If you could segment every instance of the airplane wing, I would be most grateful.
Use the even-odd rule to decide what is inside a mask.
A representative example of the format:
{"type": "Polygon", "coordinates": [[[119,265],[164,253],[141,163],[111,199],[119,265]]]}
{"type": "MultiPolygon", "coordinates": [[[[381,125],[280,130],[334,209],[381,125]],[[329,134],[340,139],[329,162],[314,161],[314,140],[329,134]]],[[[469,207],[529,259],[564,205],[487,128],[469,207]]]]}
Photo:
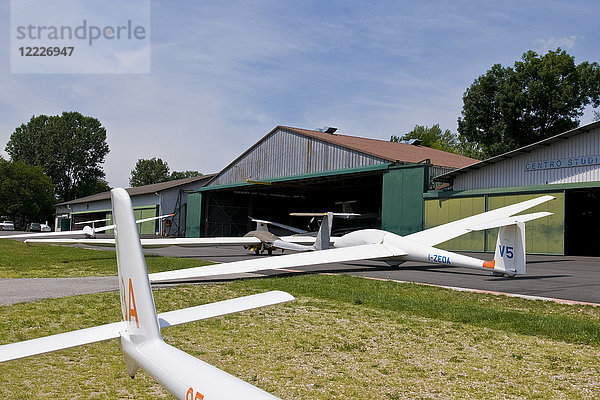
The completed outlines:
{"type": "Polygon", "coordinates": [[[275,226],[286,230],[292,232],[300,234],[305,233],[308,231],[304,230],[287,225],[275,222],[264,220],[258,219],[251,217],[249,217],[250,220],[257,223],[258,224],[262,224],[275,226]]]}
{"type": "Polygon", "coordinates": [[[70,245],[79,244],[101,247],[115,247],[115,243],[114,239],[80,239],[74,238],[40,239],[34,239],[27,239],[23,242],[29,245],[42,244],[70,245]]]}
{"type": "MultiPolygon", "coordinates": [[[[433,246],[446,241],[460,236],[475,230],[479,226],[485,226],[484,230],[503,225],[493,225],[493,221],[506,225],[506,218],[553,199],[553,196],[545,195],[537,198],[493,210],[438,226],[405,236],[406,238],[424,245],[433,246]]],[[[541,215],[535,218],[538,218],[545,215],[541,215]]]]}
{"type": "Polygon", "coordinates": [[[154,283],[174,281],[191,280],[202,277],[241,273],[254,272],[262,270],[275,269],[341,262],[378,259],[402,256],[408,254],[402,250],[381,243],[331,249],[313,252],[292,254],[273,257],[254,259],[228,263],[163,272],[159,273],[149,274],[150,281],[154,283]]]}
{"type": "MultiPolygon", "coordinates": [[[[172,238],[140,239],[141,244],[144,249],[160,248],[174,246],[191,248],[204,247],[239,246],[253,246],[262,244],[259,238],[253,237],[222,237],[218,238],[172,238]]],[[[76,239],[78,238],[62,239],[58,239],[28,239],[24,242],[29,245],[43,244],[70,245],[80,244],[88,246],[105,247],[115,247],[115,239],[76,239]]],[[[305,251],[314,250],[313,246],[316,238],[306,237],[306,240],[293,241],[281,240],[274,240],[273,247],[281,249],[297,251],[305,251]]]]}
{"type": "MultiPolygon", "coordinates": [[[[89,226],[85,226],[82,230],[52,232],[43,232],[19,234],[3,236],[0,238],[5,239],[39,238],[44,237],[69,236],[74,236],[83,235],[92,236],[96,233],[103,232],[107,230],[114,229],[115,225],[108,225],[106,226],[97,228],[93,228],[89,226]]],[[[137,220],[136,223],[141,223],[159,219],[167,218],[175,214],[167,214],[169,215],[164,215],[137,220]]],[[[66,242],[62,243],[49,239],[44,243],[51,244],[78,244],[76,243],[68,243],[66,242]]],[[[45,242],[37,242],[41,244],[45,242]]],[[[35,243],[34,241],[29,243],[35,243]]]]}
{"type": "MultiPolygon", "coordinates": [[[[93,343],[118,338],[126,329],[126,322],[117,322],[34,339],[0,346],[0,363],[39,354],[51,352],[93,343]]],[[[293,296],[285,292],[279,291],[271,291],[269,292],[246,296],[218,302],[161,313],[157,315],[161,329],[167,327],[253,309],[282,303],[294,300],[293,296]]]]}
{"type": "Polygon", "coordinates": [[[303,236],[305,235],[299,236],[292,235],[290,236],[281,236],[280,239],[287,242],[292,243],[307,245],[311,245],[315,244],[316,236],[303,236]]]}
{"type": "MultiPolygon", "coordinates": [[[[168,215],[164,215],[152,217],[136,220],[136,224],[138,224],[155,220],[162,219],[163,219],[174,216],[174,214],[166,214],[168,215]]],[[[95,233],[103,232],[107,230],[114,229],[115,225],[113,224],[111,225],[107,225],[103,227],[95,228],[93,229],[95,233]]]]}
{"type": "Polygon", "coordinates": [[[19,234],[3,236],[0,238],[5,239],[12,239],[31,238],[44,237],[65,236],[88,235],[93,235],[94,231],[91,227],[87,226],[80,230],[70,231],[48,232],[27,233],[23,234],[19,234]]]}
{"type": "MultiPolygon", "coordinates": [[[[286,242],[299,244],[306,245],[311,245],[315,244],[316,236],[294,235],[290,235],[292,236],[284,236],[280,237],[281,240],[286,242]]],[[[339,237],[332,237],[334,236],[330,237],[330,241],[333,245],[338,238],[339,240],[339,237]]]]}
{"type": "MultiPolygon", "coordinates": [[[[257,237],[219,237],[217,238],[167,238],[145,239],[140,239],[143,248],[149,249],[154,248],[159,248],[171,246],[186,247],[204,247],[227,246],[256,245],[262,243],[257,237]]],[[[79,244],[102,247],[115,247],[115,239],[29,239],[24,242],[30,244],[49,244],[68,245],[79,244]]]]}
{"type": "Polygon", "coordinates": [[[282,291],[271,291],[269,292],[261,293],[197,306],[158,314],[159,323],[161,328],[167,327],[210,318],[248,310],[282,303],[294,300],[294,296],[282,291]]]}
{"type": "Polygon", "coordinates": [[[315,250],[314,244],[314,240],[306,245],[289,242],[282,240],[274,240],[272,244],[274,248],[285,250],[302,251],[311,251],[315,250]]]}
{"type": "Polygon", "coordinates": [[[103,218],[105,219],[100,219],[87,221],[77,222],[73,224],[75,225],[84,225],[92,223],[101,222],[105,222],[109,220],[108,218],[103,218]]]}
{"type": "Polygon", "coordinates": [[[64,349],[116,338],[120,337],[120,331],[124,331],[126,326],[124,321],[114,323],[48,336],[34,339],[0,346],[0,362],[7,361],[64,349]]]}
{"type": "Polygon", "coordinates": [[[498,219],[477,225],[472,226],[466,229],[473,231],[478,231],[488,229],[496,228],[515,224],[519,222],[523,223],[540,218],[548,216],[554,214],[549,212],[537,212],[539,213],[534,213],[498,219]]]}
{"type": "Polygon", "coordinates": [[[141,239],[142,248],[157,248],[170,246],[187,247],[204,247],[227,246],[256,245],[260,244],[261,242],[257,237],[216,237],[212,238],[175,238],[153,239],[141,239]]]}
{"type": "MultiPolygon", "coordinates": [[[[214,238],[153,238],[140,240],[143,248],[147,249],[173,246],[195,248],[193,247],[237,246],[244,246],[258,245],[262,242],[257,237],[216,237],[214,238]]],[[[25,239],[25,243],[30,245],[41,244],[73,245],[78,244],[101,247],[114,247],[115,243],[114,239],[80,239],[76,238],[48,239],[34,239],[25,239]]],[[[302,251],[306,251],[308,246],[314,245],[315,241],[315,237],[301,236],[287,236],[273,242],[274,247],[290,250],[302,251]]],[[[332,237],[330,242],[335,244],[336,237],[332,237]]]]}

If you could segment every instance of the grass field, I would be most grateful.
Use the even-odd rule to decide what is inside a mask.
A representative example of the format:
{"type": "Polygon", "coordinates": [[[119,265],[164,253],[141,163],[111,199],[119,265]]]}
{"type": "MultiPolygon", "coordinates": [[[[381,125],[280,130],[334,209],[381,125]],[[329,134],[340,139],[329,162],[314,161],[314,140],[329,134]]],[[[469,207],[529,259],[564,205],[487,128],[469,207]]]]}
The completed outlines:
{"type": "MultiPolygon", "coordinates": [[[[308,275],[283,278],[248,280],[219,284],[158,289],[154,291],[158,311],[165,311],[275,289],[285,290],[296,296],[298,300],[286,304],[166,329],[162,333],[167,342],[284,399],[526,398],[531,399],[566,398],[598,398],[600,384],[600,309],[587,306],[573,306],[488,295],[455,292],[437,288],[370,280],[347,276],[308,275]]],[[[111,341],[0,364],[0,399],[73,398],[170,398],[163,388],[141,371],[132,381],[127,375],[116,341],[111,341]]],[[[102,293],[0,307],[0,344],[117,321],[120,317],[118,293],[102,293]]],[[[54,276],[72,276],[70,270],[84,271],[77,263],[90,264],[85,270],[98,271],[106,260],[88,260],[97,252],[70,254],[71,248],[60,253],[70,261],[53,270],[54,276]]],[[[39,257],[29,254],[21,260],[25,267],[39,257]]],[[[173,261],[159,260],[157,269],[173,261]]]]}

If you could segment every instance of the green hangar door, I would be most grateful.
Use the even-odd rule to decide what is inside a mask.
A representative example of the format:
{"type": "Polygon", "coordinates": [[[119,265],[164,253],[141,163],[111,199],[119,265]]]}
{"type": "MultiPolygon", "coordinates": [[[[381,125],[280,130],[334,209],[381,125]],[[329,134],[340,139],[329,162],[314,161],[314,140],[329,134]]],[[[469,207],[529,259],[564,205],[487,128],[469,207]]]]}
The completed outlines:
{"type": "Polygon", "coordinates": [[[566,192],[565,209],[565,255],[591,256],[600,256],[600,189],[586,189],[584,190],[574,190],[566,192]]]}

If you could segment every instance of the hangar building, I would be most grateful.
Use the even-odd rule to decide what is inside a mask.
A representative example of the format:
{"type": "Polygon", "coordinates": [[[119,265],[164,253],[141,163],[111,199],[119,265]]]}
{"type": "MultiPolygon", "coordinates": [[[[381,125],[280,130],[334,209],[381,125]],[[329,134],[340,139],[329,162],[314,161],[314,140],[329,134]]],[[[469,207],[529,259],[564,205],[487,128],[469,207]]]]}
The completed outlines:
{"type": "Polygon", "coordinates": [[[283,126],[277,126],[220,172],[198,191],[188,194],[186,237],[215,236],[242,236],[253,228],[248,217],[262,218],[299,227],[305,226],[309,221],[288,216],[290,212],[306,212],[343,211],[360,213],[361,217],[350,220],[335,220],[334,230],[365,228],[380,228],[403,234],[419,231],[423,226],[424,207],[423,194],[434,187],[432,177],[476,163],[474,159],[409,143],[399,143],[337,134],[335,128],[326,127],[320,130],[309,130],[283,126]]]}
{"type": "MultiPolygon", "coordinates": [[[[126,189],[131,197],[136,219],[140,219],[173,213],[174,217],[161,222],[157,221],[150,221],[138,225],[140,234],[156,234],[174,236],[183,236],[185,229],[185,223],[187,207],[187,194],[202,187],[208,181],[215,175],[203,175],[201,176],[176,180],[126,189]]],[[[59,231],[80,229],[83,227],[74,225],[78,222],[97,220],[108,218],[107,225],[112,223],[112,212],[110,192],[104,192],[57,204],[56,208],[55,229],[59,231]]],[[[104,226],[104,223],[100,223],[95,226],[104,226]]]]}
{"type": "MultiPolygon", "coordinates": [[[[451,185],[448,190],[427,192],[424,196],[425,219],[424,224],[425,228],[544,194],[554,195],[557,199],[529,211],[550,211],[555,215],[527,224],[527,253],[600,256],[598,241],[600,234],[600,122],[594,122],[515,150],[435,177],[435,181],[451,185]]],[[[446,248],[456,250],[493,251],[496,241],[497,230],[484,233],[474,233],[444,244],[446,248]]]]}

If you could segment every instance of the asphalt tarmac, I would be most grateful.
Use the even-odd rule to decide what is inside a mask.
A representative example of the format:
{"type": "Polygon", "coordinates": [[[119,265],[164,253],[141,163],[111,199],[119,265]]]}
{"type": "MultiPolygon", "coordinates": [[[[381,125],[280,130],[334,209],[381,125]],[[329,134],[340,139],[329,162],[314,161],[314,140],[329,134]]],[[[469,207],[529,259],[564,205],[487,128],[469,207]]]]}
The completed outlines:
{"type": "MultiPolygon", "coordinates": [[[[412,282],[481,290],[593,303],[600,304],[600,258],[591,257],[531,255],[527,257],[527,274],[513,278],[493,276],[487,271],[411,262],[407,262],[397,267],[391,267],[382,262],[370,261],[339,263],[293,268],[293,271],[308,273],[342,273],[373,278],[412,282]]],[[[149,250],[148,253],[176,257],[201,258],[218,262],[228,262],[251,258],[256,256],[236,247],[191,249],[171,247],[157,250],[149,250]]],[[[271,270],[259,273],[243,274],[245,276],[260,276],[283,275],[289,272],[271,270]]],[[[493,253],[464,253],[471,256],[489,260],[493,259],[493,253]]],[[[282,254],[278,251],[272,257],[276,257],[282,254]]]]}
{"type": "MultiPolygon", "coordinates": [[[[291,271],[273,270],[249,274],[242,274],[199,280],[204,281],[227,280],[241,278],[263,277],[301,273],[342,273],[379,279],[385,279],[524,295],[600,304],[600,258],[590,257],[532,255],[527,257],[527,275],[511,278],[492,276],[489,272],[421,263],[407,262],[398,267],[390,267],[383,262],[369,261],[339,263],[295,268],[291,271]]],[[[97,277],[93,278],[24,279],[0,279],[0,304],[9,304],[46,298],[50,298],[114,290],[118,290],[116,277],[97,277]]],[[[217,262],[228,262],[257,257],[240,247],[200,248],[193,249],[189,248],[170,247],[162,249],[147,250],[145,253],[184,258],[199,258],[217,262]]],[[[493,258],[493,254],[468,253],[472,256],[489,260],[493,258]]],[[[277,252],[272,256],[265,257],[279,257],[281,253],[277,252]]]]}

